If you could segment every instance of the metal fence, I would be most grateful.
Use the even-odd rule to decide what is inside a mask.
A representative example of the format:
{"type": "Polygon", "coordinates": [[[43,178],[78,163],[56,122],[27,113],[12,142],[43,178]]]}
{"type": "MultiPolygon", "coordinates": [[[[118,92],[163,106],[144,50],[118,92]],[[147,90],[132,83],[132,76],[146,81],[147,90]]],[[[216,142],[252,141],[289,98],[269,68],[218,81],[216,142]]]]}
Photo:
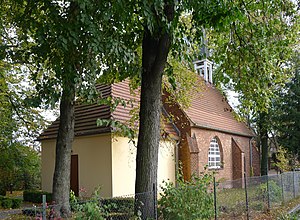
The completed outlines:
{"type": "Polygon", "coordinates": [[[147,201],[153,201],[150,198],[154,196],[156,192],[151,190],[150,192],[140,193],[139,194],[110,198],[104,198],[96,197],[82,200],[78,201],[70,201],[70,214],[68,217],[64,217],[60,216],[59,211],[62,205],[63,204],[47,204],[45,195],[43,198],[43,204],[26,205],[23,208],[10,210],[0,210],[0,219],[20,219],[43,220],[60,220],[64,219],[69,220],[73,220],[78,219],[85,220],[89,219],[94,220],[120,220],[139,219],[139,212],[136,214],[134,214],[135,209],[153,213],[155,211],[154,206],[156,203],[151,204],[147,204],[147,201]]]}
{"type": "MultiPolygon", "coordinates": [[[[215,187],[212,191],[214,194],[214,207],[207,207],[215,210],[215,219],[248,219],[260,213],[282,205],[294,198],[300,195],[300,172],[287,172],[279,175],[252,177],[230,181],[218,182],[214,182],[215,187]]],[[[135,209],[151,212],[156,210],[152,208],[158,204],[147,204],[147,202],[152,196],[156,196],[157,192],[153,191],[139,194],[112,198],[95,198],[87,200],[70,202],[72,214],[69,218],[61,218],[56,210],[59,209],[59,204],[53,205],[49,205],[44,200],[43,204],[37,205],[26,206],[21,209],[9,210],[0,211],[0,219],[56,219],[96,219],[119,220],[139,219],[134,213],[135,209]],[[91,216],[87,218],[86,216],[91,216]]],[[[157,217],[155,212],[156,218],[161,219],[161,217],[157,217]]]]}
{"type": "Polygon", "coordinates": [[[215,192],[217,217],[229,217],[233,218],[237,216],[244,216],[248,219],[254,216],[259,212],[264,212],[282,205],[290,200],[299,196],[300,194],[300,172],[294,172],[288,172],[277,175],[262,176],[252,177],[248,177],[241,179],[216,183],[217,186],[215,192]]]}

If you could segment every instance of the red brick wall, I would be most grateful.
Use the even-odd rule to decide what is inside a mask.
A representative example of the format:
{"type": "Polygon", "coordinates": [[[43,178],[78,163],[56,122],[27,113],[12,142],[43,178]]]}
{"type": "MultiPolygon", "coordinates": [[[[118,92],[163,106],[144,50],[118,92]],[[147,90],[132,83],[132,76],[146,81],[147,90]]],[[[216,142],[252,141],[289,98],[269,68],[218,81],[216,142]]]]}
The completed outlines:
{"type": "Polygon", "coordinates": [[[191,176],[191,157],[187,141],[186,135],[191,135],[190,127],[190,123],[186,116],[182,111],[177,103],[176,103],[171,100],[166,99],[170,95],[166,92],[165,91],[162,97],[163,105],[166,110],[172,119],[173,119],[174,123],[180,131],[181,133],[181,137],[178,151],[179,155],[179,160],[182,167],[183,175],[185,180],[189,180],[191,176]]]}
{"type": "Polygon", "coordinates": [[[243,177],[243,168],[244,168],[242,163],[243,163],[242,155],[242,151],[239,147],[235,142],[236,141],[232,141],[232,151],[233,169],[233,174],[232,178],[233,180],[240,179],[243,177]]]}
{"type": "MultiPolygon", "coordinates": [[[[196,128],[191,128],[190,122],[186,116],[180,108],[178,104],[166,99],[168,94],[163,95],[163,104],[165,109],[171,116],[175,124],[181,132],[181,138],[179,148],[179,159],[182,165],[183,174],[185,179],[190,180],[191,172],[197,170],[195,166],[198,162],[199,172],[203,171],[205,166],[207,166],[208,162],[208,152],[210,144],[211,139],[217,136],[220,141],[223,154],[222,157],[223,164],[223,168],[217,170],[216,178],[219,179],[232,180],[234,177],[233,169],[234,167],[232,142],[232,138],[234,138],[245,154],[246,166],[246,172],[249,177],[250,175],[250,159],[249,142],[250,138],[211,130],[196,128]],[[191,154],[188,146],[187,141],[186,135],[193,137],[194,133],[195,135],[199,150],[198,156],[198,161],[194,157],[196,156],[191,154]]],[[[253,150],[253,163],[255,169],[254,173],[257,174],[257,170],[259,170],[259,162],[257,162],[257,158],[259,161],[259,154],[253,150]]],[[[238,167],[241,165],[236,165],[234,166],[238,167]]]]}
{"type": "Polygon", "coordinates": [[[255,145],[255,143],[252,143],[252,153],[253,157],[252,155],[253,161],[252,159],[253,169],[253,175],[255,176],[259,176],[260,174],[260,154],[258,149],[255,145]]]}
{"type": "Polygon", "coordinates": [[[198,153],[191,153],[190,157],[191,161],[191,174],[198,175],[199,173],[199,158],[198,153]]]}
{"type": "MultiPolygon", "coordinates": [[[[216,179],[232,180],[234,178],[234,174],[233,170],[236,165],[233,159],[232,137],[234,138],[242,149],[241,149],[245,154],[247,175],[250,176],[250,172],[249,142],[250,138],[220,132],[211,130],[196,128],[192,128],[191,133],[195,134],[197,141],[199,149],[199,158],[200,172],[204,170],[204,168],[208,163],[208,152],[210,144],[211,139],[217,136],[221,144],[220,149],[223,153],[222,161],[224,166],[220,169],[216,170],[216,179]]],[[[236,167],[240,166],[240,161],[238,166],[236,167]]]]}

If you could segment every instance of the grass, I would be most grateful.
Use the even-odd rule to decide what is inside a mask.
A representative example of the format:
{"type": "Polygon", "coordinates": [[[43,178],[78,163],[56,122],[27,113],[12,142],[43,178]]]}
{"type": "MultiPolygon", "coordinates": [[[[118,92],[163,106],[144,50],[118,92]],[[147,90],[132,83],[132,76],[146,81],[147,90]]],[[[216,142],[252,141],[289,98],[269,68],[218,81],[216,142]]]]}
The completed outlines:
{"type": "MultiPolygon", "coordinates": [[[[245,189],[241,188],[230,188],[228,189],[223,189],[217,192],[217,205],[219,208],[218,212],[222,213],[232,213],[234,216],[239,215],[246,211],[246,200],[245,189]]],[[[255,187],[251,187],[247,189],[249,208],[262,210],[263,208],[264,210],[264,205],[263,197],[257,193],[259,189],[256,185],[255,187]]]]}
{"type": "MultiPolygon", "coordinates": [[[[291,220],[294,218],[289,218],[286,213],[300,203],[300,197],[291,200],[279,206],[274,207],[269,210],[267,208],[267,204],[259,199],[261,195],[258,194],[258,186],[248,188],[248,196],[250,199],[250,208],[249,206],[250,214],[250,218],[254,220],[258,220],[262,219],[267,220],[272,220],[276,219],[281,220],[291,220]],[[255,209],[255,204],[257,207],[255,209]],[[257,201],[256,205],[255,201],[257,201]]],[[[223,189],[218,191],[217,196],[217,204],[219,208],[218,212],[219,216],[218,219],[222,219],[226,220],[233,219],[246,219],[245,196],[245,190],[241,188],[234,188],[230,189],[223,189]]],[[[27,219],[30,217],[20,214],[15,214],[7,217],[6,220],[16,219],[17,220],[26,218],[27,219]]],[[[7,196],[12,197],[18,197],[22,196],[22,191],[16,191],[11,194],[7,193],[7,196]]],[[[32,203],[28,203],[27,206],[32,206],[32,203]]],[[[34,219],[34,217],[31,218],[34,219]]]]}
{"type": "MultiPolygon", "coordinates": [[[[288,220],[290,218],[286,218],[286,213],[300,203],[300,197],[298,197],[282,204],[281,197],[271,203],[271,208],[272,209],[268,210],[268,205],[266,196],[260,190],[259,185],[255,186],[249,187],[247,191],[248,195],[249,207],[249,211],[251,219],[263,219],[267,220],[276,219],[288,220]]],[[[224,189],[218,191],[217,193],[218,219],[246,219],[245,189],[241,188],[230,188],[224,189]]]]}

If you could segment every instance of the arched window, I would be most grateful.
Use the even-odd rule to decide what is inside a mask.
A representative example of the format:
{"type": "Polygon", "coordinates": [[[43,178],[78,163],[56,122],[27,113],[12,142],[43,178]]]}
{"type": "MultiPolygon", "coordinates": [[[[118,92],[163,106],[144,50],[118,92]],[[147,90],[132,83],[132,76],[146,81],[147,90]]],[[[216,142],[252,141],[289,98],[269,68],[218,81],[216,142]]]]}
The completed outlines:
{"type": "Polygon", "coordinates": [[[221,168],[221,154],[219,145],[217,140],[215,136],[211,141],[210,144],[208,155],[208,168],[212,169],[216,169],[221,168]]]}

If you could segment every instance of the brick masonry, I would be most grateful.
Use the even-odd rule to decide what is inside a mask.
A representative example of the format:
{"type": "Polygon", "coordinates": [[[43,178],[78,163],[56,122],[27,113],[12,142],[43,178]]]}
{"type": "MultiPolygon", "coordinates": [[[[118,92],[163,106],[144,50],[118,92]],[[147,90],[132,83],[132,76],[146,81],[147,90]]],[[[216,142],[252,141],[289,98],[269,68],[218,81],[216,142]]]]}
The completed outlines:
{"type": "Polygon", "coordinates": [[[252,160],[254,175],[259,175],[259,152],[253,145],[251,142],[251,137],[247,136],[238,135],[231,133],[193,126],[193,124],[186,114],[177,103],[172,102],[172,100],[168,100],[169,94],[165,93],[163,97],[164,108],[173,118],[175,124],[181,132],[181,136],[179,148],[179,157],[182,167],[183,174],[185,179],[189,180],[192,173],[198,173],[203,172],[208,163],[208,153],[211,140],[216,136],[219,143],[221,154],[222,168],[215,170],[217,180],[230,180],[243,178],[244,163],[243,156],[245,156],[245,162],[246,166],[245,169],[247,177],[251,175],[250,160],[250,147],[252,147],[252,160]],[[188,138],[190,138],[195,139],[199,152],[195,152],[188,143],[188,138]]]}

